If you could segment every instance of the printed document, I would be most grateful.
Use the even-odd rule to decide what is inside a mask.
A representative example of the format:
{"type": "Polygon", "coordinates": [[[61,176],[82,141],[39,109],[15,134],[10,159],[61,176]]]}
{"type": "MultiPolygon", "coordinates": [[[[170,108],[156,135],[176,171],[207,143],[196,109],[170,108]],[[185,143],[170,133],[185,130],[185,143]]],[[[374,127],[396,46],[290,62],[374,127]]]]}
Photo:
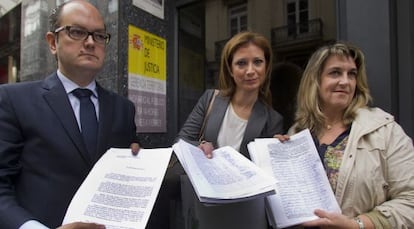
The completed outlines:
{"type": "Polygon", "coordinates": [[[251,161],[238,152],[230,146],[222,147],[213,151],[213,158],[208,159],[200,148],[184,141],[181,138],[177,143],[173,145],[173,150],[187,174],[201,203],[215,204],[237,202],[271,194],[274,193],[274,188],[275,180],[272,176],[267,174],[251,161]]]}
{"type": "Polygon", "coordinates": [[[86,222],[93,222],[105,225],[107,229],[144,229],[148,220],[160,188],[172,153],[172,148],[140,149],[138,155],[133,156],[130,149],[110,148],[95,165],[74,196],[68,208],[64,219],[63,224],[79,221],[86,222]]]}
{"type": "Polygon", "coordinates": [[[311,135],[308,129],[289,137],[291,140],[281,143],[277,138],[270,138],[256,139],[248,144],[249,153],[252,159],[257,165],[276,178],[276,194],[266,197],[267,210],[269,211],[270,220],[272,225],[278,228],[282,228],[302,223],[319,218],[313,213],[315,209],[321,209],[332,212],[341,212],[340,208],[336,200],[311,135]]]}

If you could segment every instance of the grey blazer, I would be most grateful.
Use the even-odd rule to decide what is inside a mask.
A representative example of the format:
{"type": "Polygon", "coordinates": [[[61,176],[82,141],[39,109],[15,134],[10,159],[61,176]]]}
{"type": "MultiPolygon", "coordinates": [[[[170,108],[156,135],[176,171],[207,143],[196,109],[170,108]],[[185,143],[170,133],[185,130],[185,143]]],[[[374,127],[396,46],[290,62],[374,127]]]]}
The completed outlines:
{"type": "MultiPolygon", "coordinates": [[[[273,137],[274,134],[283,134],[283,119],[281,115],[269,106],[258,100],[255,104],[248,122],[240,148],[240,153],[250,159],[247,148],[247,144],[256,138],[273,137]]],[[[197,145],[199,140],[200,132],[208,106],[214,92],[214,89],[209,89],[202,95],[188,117],[178,135],[178,137],[197,145]]],[[[230,101],[230,97],[221,96],[219,92],[214,101],[211,110],[206,121],[206,125],[204,129],[204,140],[211,142],[217,147],[217,138],[225,113],[230,101]]]]}

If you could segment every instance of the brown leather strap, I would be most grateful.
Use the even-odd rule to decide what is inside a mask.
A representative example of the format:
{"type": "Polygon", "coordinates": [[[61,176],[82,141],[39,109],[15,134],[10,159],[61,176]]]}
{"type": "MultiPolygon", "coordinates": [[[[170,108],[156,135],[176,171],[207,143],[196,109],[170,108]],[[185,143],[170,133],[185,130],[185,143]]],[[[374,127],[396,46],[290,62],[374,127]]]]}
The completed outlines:
{"type": "Polygon", "coordinates": [[[212,97],[210,100],[208,108],[203,121],[199,134],[199,142],[203,141],[204,139],[204,131],[206,124],[206,122],[211,111],[213,103],[217,94],[219,93],[219,90],[214,90],[212,97]]]}

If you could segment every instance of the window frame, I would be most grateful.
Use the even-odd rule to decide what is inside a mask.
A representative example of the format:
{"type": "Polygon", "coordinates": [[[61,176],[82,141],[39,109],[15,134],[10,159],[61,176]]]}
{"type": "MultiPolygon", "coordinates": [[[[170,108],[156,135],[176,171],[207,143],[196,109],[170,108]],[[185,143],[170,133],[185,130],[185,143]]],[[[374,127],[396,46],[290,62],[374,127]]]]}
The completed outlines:
{"type": "Polygon", "coordinates": [[[247,11],[248,7],[247,8],[247,3],[243,3],[241,4],[233,5],[228,8],[228,26],[229,24],[228,30],[230,37],[242,31],[243,31],[247,30],[248,26],[248,15],[247,11]],[[234,19],[237,24],[235,28],[233,24],[234,23],[234,19]]]}

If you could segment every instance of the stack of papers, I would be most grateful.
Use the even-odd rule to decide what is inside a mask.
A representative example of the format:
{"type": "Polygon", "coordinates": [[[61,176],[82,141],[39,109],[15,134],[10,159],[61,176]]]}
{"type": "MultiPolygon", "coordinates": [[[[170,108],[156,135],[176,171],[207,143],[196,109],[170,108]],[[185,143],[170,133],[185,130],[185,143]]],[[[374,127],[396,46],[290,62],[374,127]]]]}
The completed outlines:
{"type": "Polygon", "coordinates": [[[270,221],[273,227],[282,228],[299,224],[319,218],[314,213],[314,209],[321,209],[327,211],[340,213],[341,211],[328,180],[327,176],[308,128],[290,137],[290,140],[282,143],[277,139],[273,138],[256,139],[248,144],[248,150],[253,161],[266,172],[277,180],[276,187],[276,194],[265,197],[270,221]]]}
{"type": "Polygon", "coordinates": [[[208,204],[217,204],[237,202],[272,194],[275,189],[274,185],[276,181],[272,176],[266,173],[251,161],[229,146],[219,148],[213,151],[213,158],[208,159],[201,149],[180,139],[177,143],[173,145],[173,150],[187,174],[200,202],[208,204]]]}

